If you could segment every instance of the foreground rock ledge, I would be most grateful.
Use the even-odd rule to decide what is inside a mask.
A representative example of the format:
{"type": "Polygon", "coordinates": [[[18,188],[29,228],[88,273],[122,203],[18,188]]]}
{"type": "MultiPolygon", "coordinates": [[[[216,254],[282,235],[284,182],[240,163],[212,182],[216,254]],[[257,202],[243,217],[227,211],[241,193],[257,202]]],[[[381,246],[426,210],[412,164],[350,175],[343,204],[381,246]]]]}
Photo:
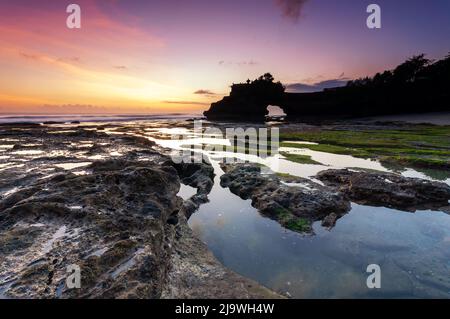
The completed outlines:
{"type": "MultiPolygon", "coordinates": [[[[35,161],[28,161],[26,166],[15,167],[2,172],[2,185],[21,185],[18,190],[0,198],[0,298],[277,298],[282,297],[253,281],[242,277],[223,267],[214,257],[203,243],[193,235],[186,221],[187,205],[177,194],[180,187],[180,178],[199,189],[198,198],[191,199],[200,204],[211,185],[211,171],[205,163],[194,167],[176,167],[169,158],[149,148],[153,145],[144,140],[126,137],[111,137],[93,132],[88,134],[78,134],[72,133],[48,139],[48,147],[60,140],[73,142],[90,140],[110,143],[110,147],[121,151],[124,155],[118,160],[97,161],[85,168],[88,174],[78,175],[64,170],[47,177],[41,173],[27,177],[27,165],[37,165],[35,161]],[[81,289],[68,289],[66,285],[67,268],[71,265],[79,266],[81,271],[81,289]]],[[[35,138],[32,130],[21,135],[15,132],[15,137],[21,139],[21,143],[28,143],[35,138]]],[[[38,172],[44,172],[44,167],[55,164],[58,160],[54,157],[48,165],[48,160],[40,159],[38,172]]],[[[37,127],[39,134],[45,134],[46,129],[37,127]]],[[[97,149],[94,145],[91,149],[96,155],[97,149]]]]}

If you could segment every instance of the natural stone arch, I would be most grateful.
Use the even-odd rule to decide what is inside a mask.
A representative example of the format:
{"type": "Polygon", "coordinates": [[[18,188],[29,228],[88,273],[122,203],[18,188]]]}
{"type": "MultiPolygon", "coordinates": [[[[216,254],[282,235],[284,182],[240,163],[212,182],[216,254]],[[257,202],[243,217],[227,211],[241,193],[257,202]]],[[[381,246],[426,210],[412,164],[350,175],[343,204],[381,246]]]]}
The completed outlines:
{"type": "Polygon", "coordinates": [[[267,116],[272,117],[284,117],[287,115],[281,106],[275,105],[268,105],[266,109],[267,109],[268,113],[267,116]]]}

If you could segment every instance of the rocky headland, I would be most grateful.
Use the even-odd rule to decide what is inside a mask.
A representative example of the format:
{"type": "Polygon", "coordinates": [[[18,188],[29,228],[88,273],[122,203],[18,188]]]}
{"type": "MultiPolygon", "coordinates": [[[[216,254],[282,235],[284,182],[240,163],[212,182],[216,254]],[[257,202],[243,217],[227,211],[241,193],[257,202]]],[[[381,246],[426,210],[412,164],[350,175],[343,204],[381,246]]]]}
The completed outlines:
{"type": "Polygon", "coordinates": [[[280,82],[275,82],[271,74],[267,73],[255,80],[232,85],[230,94],[219,101],[211,104],[211,108],[203,113],[209,120],[260,121],[264,121],[269,113],[268,106],[273,105],[279,106],[286,115],[286,119],[316,122],[381,115],[423,113],[429,112],[450,111],[449,103],[450,97],[447,89],[450,85],[450,55],[438,61],[428,60],[422,53],[407,60],[392,70],[387,70],[372,77],[367,77],[349,81],[345,86],[329,88],[319,92],[294,92],[286,90],[296,84],[283,86],[280,82]]]}

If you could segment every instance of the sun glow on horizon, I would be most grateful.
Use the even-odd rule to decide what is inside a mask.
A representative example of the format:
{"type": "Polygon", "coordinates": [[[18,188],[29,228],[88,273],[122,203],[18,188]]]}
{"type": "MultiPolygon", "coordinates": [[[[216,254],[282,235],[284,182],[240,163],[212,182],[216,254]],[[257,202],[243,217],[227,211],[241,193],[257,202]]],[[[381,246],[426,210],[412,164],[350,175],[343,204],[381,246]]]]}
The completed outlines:
{"type": "Polygon", "coordinates": [[[195,88],[180,84],[172,78],[158,75],[164,72],[171,73],[170,67],[152,64],[150,59],[164,54],[164,42],[147,31],[132,27],[106,16],[94,2],[86,1],[82,8],[91,15],[85,19],[82,30],[69,30],[60,22],[67,16],[64,12],[53,10],[45,11],[32,7],[23,12],[12,5],[19,16],[6,18],[0,22],[0,66],[2,70],[0,81],[0,113],[7,113],[12,111],[48,113],[60,112],[71,113],[77,110],[83,112],[126,112],[191,111],[204,109],[211,99],[194,95],[195,88]]]}

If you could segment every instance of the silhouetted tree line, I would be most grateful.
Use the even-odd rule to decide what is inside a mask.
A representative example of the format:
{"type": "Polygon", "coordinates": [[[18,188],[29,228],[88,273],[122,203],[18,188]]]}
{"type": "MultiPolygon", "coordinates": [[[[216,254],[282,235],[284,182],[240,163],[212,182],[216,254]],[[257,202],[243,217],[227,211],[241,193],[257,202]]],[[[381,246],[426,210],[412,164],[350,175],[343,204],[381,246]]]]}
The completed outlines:
{"type": "Polygon", "coordinates": [[[347,82],[347,88],[361,88],[381,90],[382,89],[391,89],[395,88],[400,89],[411,89],[412,87],[435,88],[444,88],[443,84],[449,84],[450,78],[450,54],[443,59],[435,62],[426,58],[424,54],[412,57],[391,71],[385,71],[382,73],[377,73],[373,78],[367,77],[347,82]]]}
{"type": "Polygon", "coordinates": [[[367,77],[349,81],[346,86],[337,88],[327,89],[321,92],[299,94],[291,93],[285,93],[282,107],[287,114],[289,118],[311,118],[315,119],[349,117],[355,117],[380,115],[418,113],[437,111],[450,111],[450,54],[440,61],[433,61],[426,58],[424,54],[412,57],[394,69],[378,73],[372,77],[367,77]]]}

